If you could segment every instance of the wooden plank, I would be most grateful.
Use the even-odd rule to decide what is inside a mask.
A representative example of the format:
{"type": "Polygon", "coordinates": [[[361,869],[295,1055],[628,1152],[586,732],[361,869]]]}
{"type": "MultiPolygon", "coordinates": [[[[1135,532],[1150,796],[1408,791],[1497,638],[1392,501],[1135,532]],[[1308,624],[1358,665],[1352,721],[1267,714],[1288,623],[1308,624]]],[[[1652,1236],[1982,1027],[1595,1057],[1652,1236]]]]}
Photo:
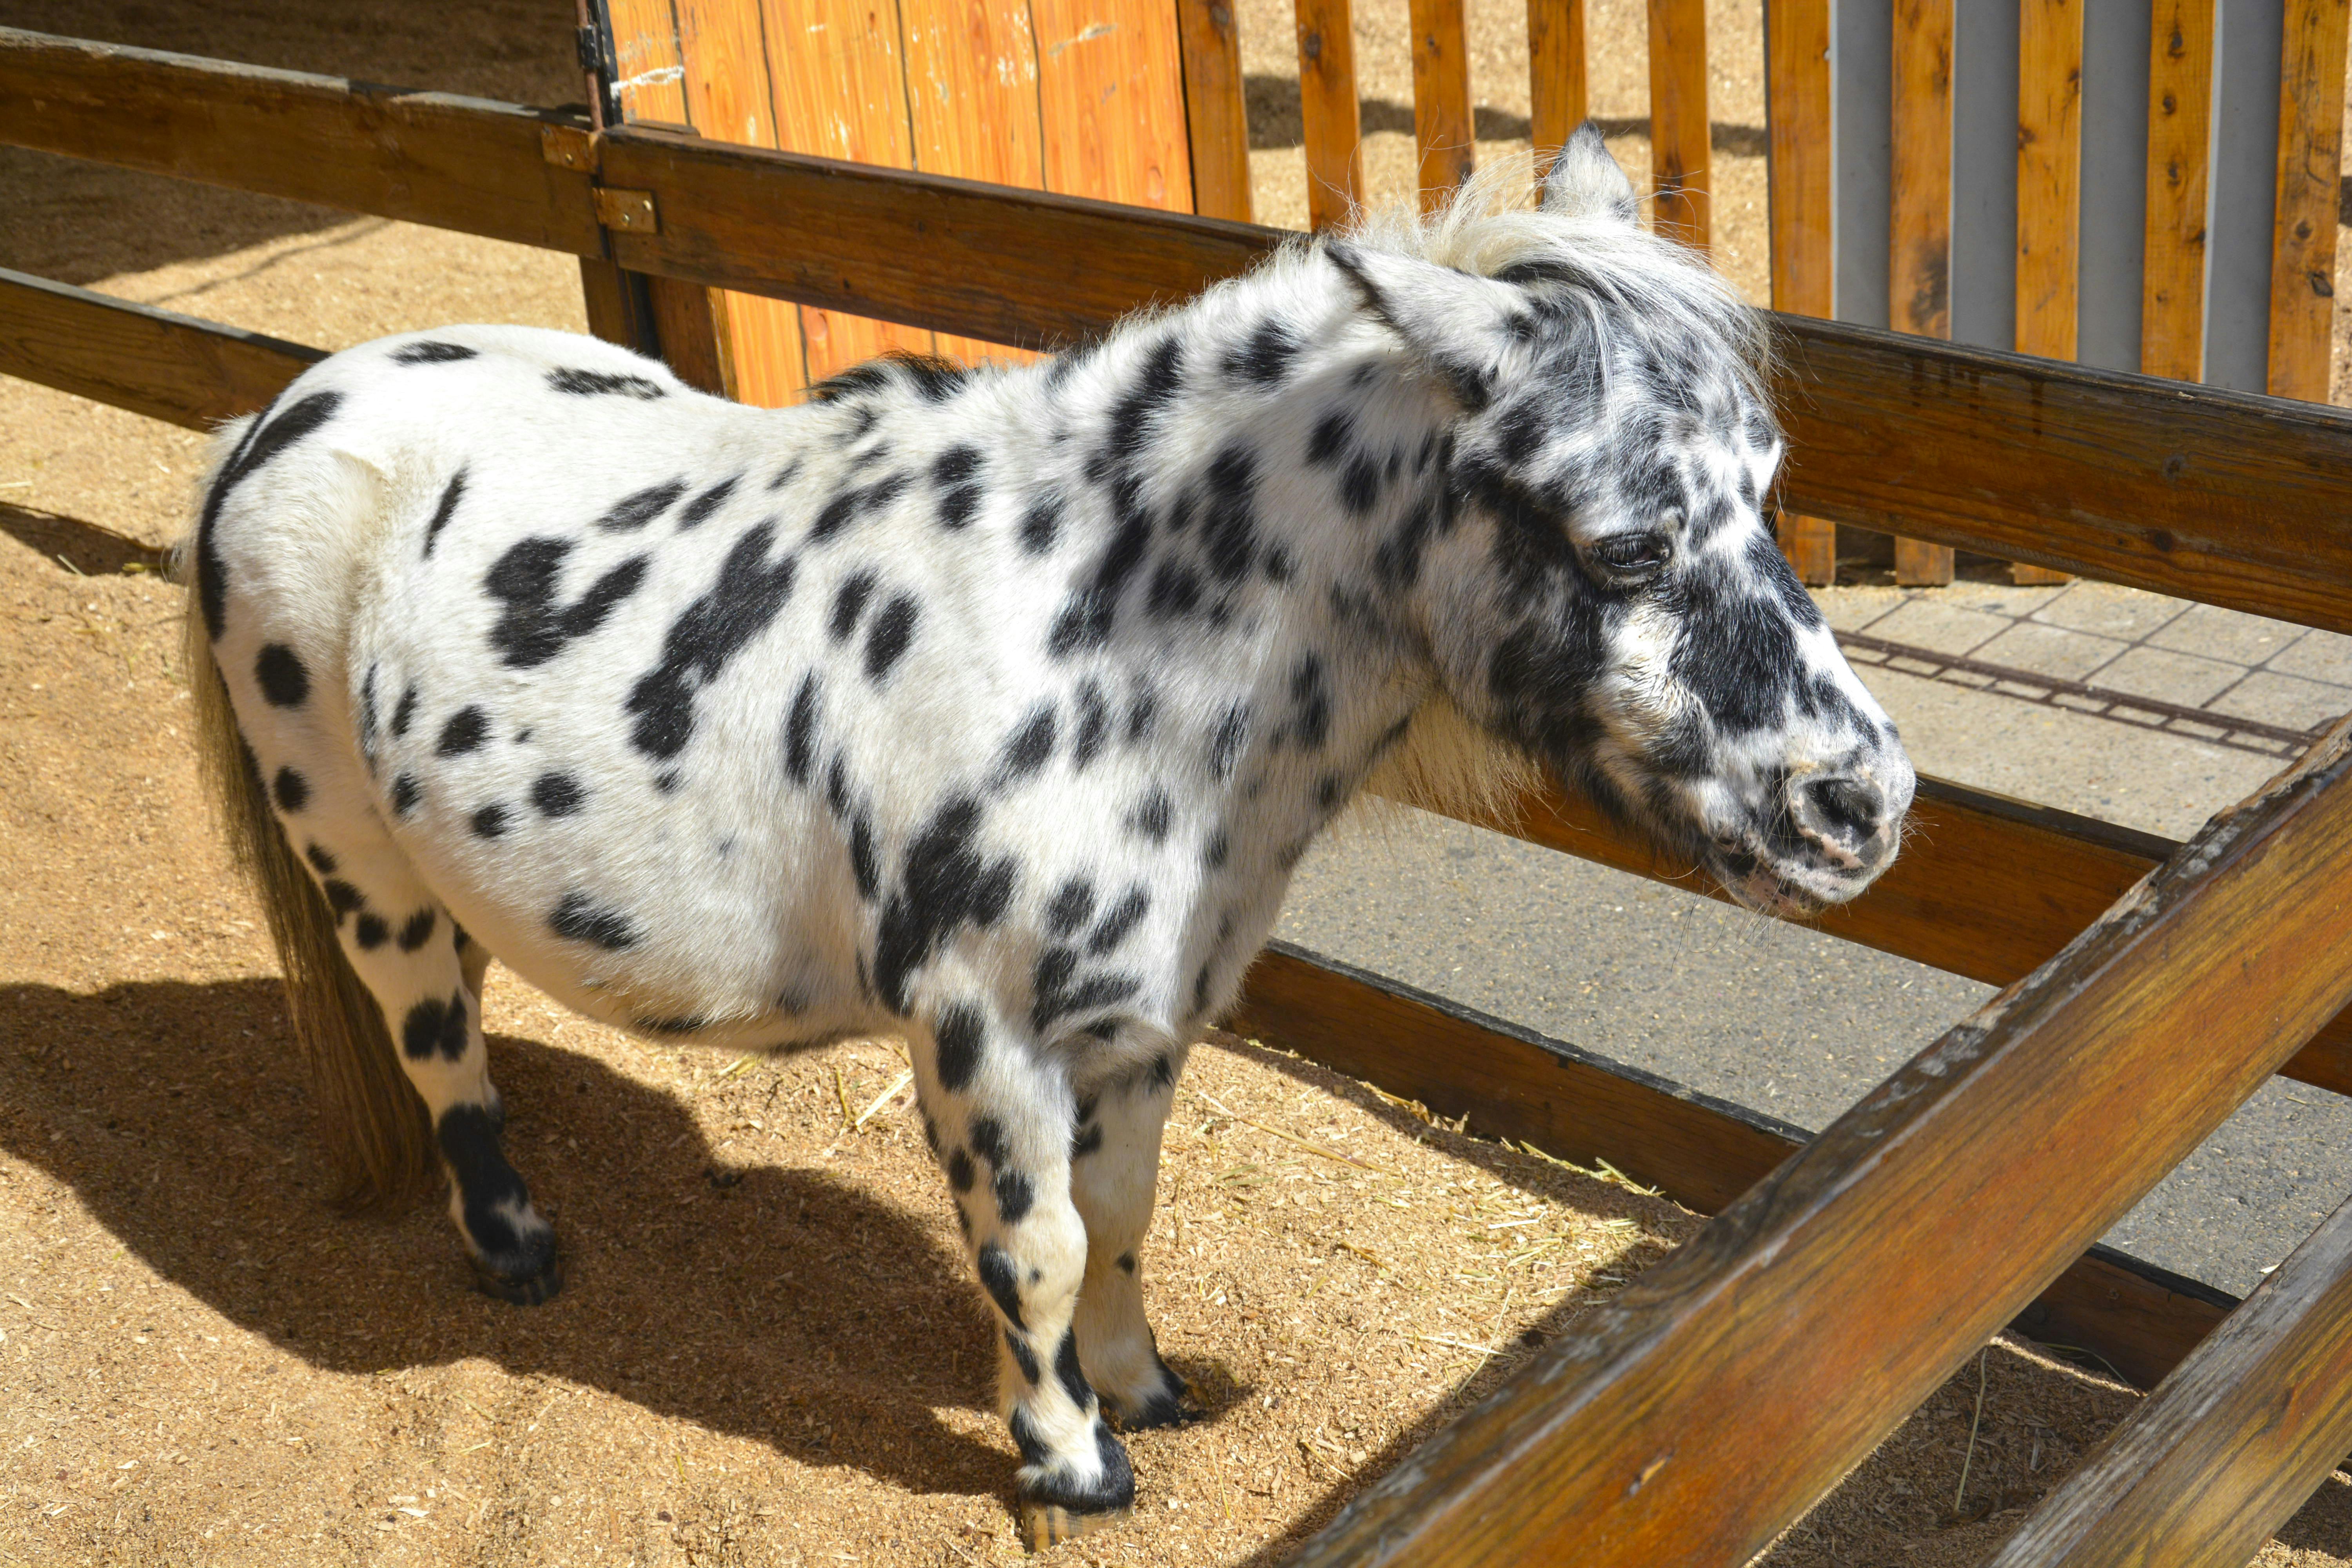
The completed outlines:
{"type": "Polygon", "coordinates": [[[1989,1568],[2123,1568],[2131,1563],[2244,1563],[2305,1502],[2352,1447],[2352,1202],[2339,1207],[2041,1504],[1990,1562],[1989,1568]]]}
{"type": "Polygon", "coordinates": [[[483,100],[380,87],[307,73],[278,71],[0,27],[0,142],[594,258],[605,254],[585,172],[559,166],[541,154],[542,128],[578,125],[570,116],[483,100]]]}
{"type": "MultiPolygon", "coordinates": [[[[1780,311],[1820,317],[1834,315],[1833,184],[1829,0],[1775,0],[1766,10],[1769,262],[1773,307],[1780,311]]],[[[1803,582],[1819,586],[1835,582],[1835,523],[1793,510],[1781,510],[1776,530],[1780,546],[1803,582]]]]}
{"type": "MultiPolygon", "coordinates": [[[[2081,99],[2084,0],[2020,0],[2020,111],[2017,195],[2016,346],[2019,352],[2068,360],[2076,358],[2078,332],[2081,99]]],[[[2065,583],[2068,575],[2028,562],[2012,565],[2012,578],[2021,584],[2065,583]]]]}
{"type": "MultiPolygon", "coordinates": [[[[1891,228],[1889,250],[1891,324],[1895,330],[1941,339],[1950,338],[1950,280],[1952,254],[1953,0],[1897,0],[1894,7],[1891,87],[1891,228]]],[[[1905,585],[1940,585],[1952,582],[1955,552],[1950,547],[1898,536],[1895,549],[1895,581],[1905,585]]]]}
{"type": "Polygon", "coordinates": [[[1712,196],[1705,0],[1647,0],[1652,153],[1655,228],[1703,251],[1710,247],[1712,196]]]}
{"type": "Polygon", "coordinates": [[[616,93],[624,121],[695,124],[688,106],[678,19],[673,0],[604,0],[614,37],[616,93]]]}
{"type": "MultiPolygon", "coordinates": [[[[906,103],[909,121],[911,166],[927,172],[1034,189],[1045,187],[1047,132],[1040,123],[1039,45],[1028,5],[1020,0],[900,0],[898,14],[905,54],[906,103]]],[[[955,334],[939,333],[932,347],[939,354],[968,363],[993,355],[1011,357],[1013,353],[955,334]]]]}
{"type": "Polygon", "coordinates": [[[2281,73],[2278,173],[2271,290],[2268,390],[2274,395],[2325,401],[2328,398],[2347,64],[2347,24],[2352,24],[2352,0],[2288,0],[2281,73]]]}
{"type": "MultiPolygon", "coordinates": [[[[1277,941],[1254,963],[1229,1027],[1425,1106],[1439,1117],[1464,1118],[1477,1135],[1524,1142],[1580,1164],[1603,1160],[1700,1213],[1717,1213],[1769,1174],[1806,1142],[1801,1130],[1367,971],[1277,941]]],[[[2044,1342],[2090,1350],[2138,1387],[2155,1386],[2235,1304],[2227,1295],[2102,1247],[2094,1247],[2072,1264],[2011,1326],[2044,1342]]]]}
{"type": "Polygon", "coordinates": [[[2021,0],[2016,346],[2019,352],[2070,360],[2075,357],[2077,329],[2077,230],[2079,219],[2080,97],[2083,27],[2081,0],[2021,0]]]}
{"type": "Polygon", "coordinates": [[[2157,0],[2150,39],[2149,135],[2147,180],[2140,370],[2149,374],[2194,382],[2202,375],[2205,275],[2215,0],[2157,0]]]}
{"type": "Polygon", "coordinates": [[[2352,999],[2352,968],[2341,951],[2339,913],[2352,889],[2352,723],[2257,796],[2218,816],[2168,865],[2054,959],[1916,1058],[1663,1262],[1535,1356],[1494,1395],[1422,1445],[1297,1553],[1302,1568],[1360,1563],[1423,1565],[1572,1561],[1591,1568],[1675,1562],[1744,1563],[1828,1489],[2252,1093],[2307,1035],[2352,999]]]}
{"type": "Polygon", "coordinates": [[[1310,227],[1320,230],[1344,221],[1362,205],[1363,190],[1360,103],[1353,58],[1352,25],[1349,0],[1296,0],[1296,21],[1300,68],[1301,105],[1310,227]]]}
{"type": "Polygon", "coordinates": [[[1031,0],[1038,32],[1040,116],[1045,129],[1045,187],[1056,193],[1186,213],[1193,208],[1176,14],[1168,0],[1031,0]]]}
{"type": "Polygon", "coordinates": [[[1539,161],[1564,146],[1569,136],[1590,115],[1585,0],[1528,0],[1528,27],[1530,62],[1531,142],[1539,161]]]}
{"type": "Polygon", "coordinates": [[[262,406],[295,374],[326,356],[322,351],[0,268],[0,373],[198,430],[262,406]]]}
{"type": "Polygon", "coordinates": [[[2352,499],[2339,444],[2352,437],[2352,416],[2337,410],[1876,333],[1840,323],[1781,318],[1779,403],[1793,449],[1782,480],[1783,504],[1844,521],[2336,630],[2352,630],[2352,499]]]}
{"type": "Polygon", "coordinates": [[[582,257],[579,262],[588,331],[593,335],[644,353],[658,356],[659,342],[646,295],[647,279],[604,261],[582,257]]]}
{"type": "MultiPolygon", "coordinates": [[[[914,150],[897,7],[877,8],[860,0],[733,0],[757,10],[778,146],[788,151],[904,170],[913,166],[914,150]]],[[[804,309],[800,313],[806,377],[814,383],[888,351],[929,354],[938,347],[930,331],[879,319],[825,309],[804,309]]]]}
{"type": "Polygon", "coordinates": [[[1475,135],[1470,74],[1463,0],[1411,0],[1415,141],[1418,148],[1419,198],[1423,212],[1435,211],[1468,176],[1475,166],[1475,135]]]}
{"type": "Polygon", "coordinates": [[[1253,219],[1246,102],[1237,27],[1232,0],[1175,0],[1182,56],[1183,85],[1194,211],[1199,215],[1247,223],[1253,219]]]}
{"type": "MultiPolygon", "coordinates": [[[[645,286],[659,357],[688,385],[717,396],[736,397],[739,379],[759,375],[765,365],[740,354],[732,336],[739,307],[790,324],[787,307],[751,295],[729,295],[670,279],[646,278],[645,286]]],[[[774,405],[761,399],[738,397],[739,401],[774,405]]]]}

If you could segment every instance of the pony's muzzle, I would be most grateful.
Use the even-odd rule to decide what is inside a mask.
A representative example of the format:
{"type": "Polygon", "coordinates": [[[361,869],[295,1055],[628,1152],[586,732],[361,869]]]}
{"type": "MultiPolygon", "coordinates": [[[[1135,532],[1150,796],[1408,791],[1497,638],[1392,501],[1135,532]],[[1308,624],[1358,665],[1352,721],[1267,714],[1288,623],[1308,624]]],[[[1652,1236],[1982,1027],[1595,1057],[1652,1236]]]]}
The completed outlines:
{"type": "Polygon", "coordinates": [[[1801,837],[1831,869],[1859,874],[1874,869],[1891,854],[1895,838],[1885,792],[1866,777],[1848,774],[1811,777],[1790,790],[1789,816],[1801,837]]]}

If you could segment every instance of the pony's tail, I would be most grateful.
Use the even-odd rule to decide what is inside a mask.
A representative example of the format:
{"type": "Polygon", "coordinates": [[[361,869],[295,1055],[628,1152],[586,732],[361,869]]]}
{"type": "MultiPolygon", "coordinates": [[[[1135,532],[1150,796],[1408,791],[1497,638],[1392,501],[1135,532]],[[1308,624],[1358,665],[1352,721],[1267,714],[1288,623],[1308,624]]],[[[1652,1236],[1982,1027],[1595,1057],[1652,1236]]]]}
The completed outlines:
{"type": "MultiPolygon", "coordinates": [[[[203,614],[202,555],[194,529],[172,549],[171,575],[187,586],[182,658],[191,694],[202,788],[212,799],[233,860],[253,886],[281,963],[293,1030],[310,1069],[320,1137],[335,1173],[335,1202],[349,1207],[391,1209],[425,1192],[437,1173],[426,1110],[400,1068],[381,1007],[353,971],[340,947],[334,916],[272,815],[255,757],[241,735],[203,614]]],[[[224,426],[214,438],[200,496],[208,496],[251,419],[224,426]]]]}

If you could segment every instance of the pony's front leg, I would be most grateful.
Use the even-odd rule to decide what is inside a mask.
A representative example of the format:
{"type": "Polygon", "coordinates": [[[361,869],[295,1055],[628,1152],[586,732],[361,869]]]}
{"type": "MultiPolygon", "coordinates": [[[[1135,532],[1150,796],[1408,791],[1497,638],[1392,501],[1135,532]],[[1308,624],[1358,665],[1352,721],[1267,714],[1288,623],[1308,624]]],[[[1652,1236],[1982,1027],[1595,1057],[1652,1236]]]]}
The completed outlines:
{"type": "Polygon", "coordinates": [[[1140,1280],[1140,1252],[1150,1222],[1164,1125],[1171,1110],[1175,1082],[1189,1052],[1181,1047],[1163,1054],[1145,1069],[1110,1081],[1079,1100],[1071,1147],[1073,1195],[1087,1231],[1087,1260],[1076,1320],[1079,1360],[1113,1418],[1129,1430],[1181,1424],[1202,1414],[1182,1379],[1162,1362],[1145,1314],[1140,1280]]]}
{"type": "Polygon", "coordinates": [[[919,1086],[929,1132],[950,1183],[975,1268],[999,1328],[999,1403],[1024,1460],[1018,1475],[1018,1502],[1024,1538],[1040,1550],[1126,1515],[1133,1505],[1134,1485],[1127,1454],[1103,1421],[1099,1402],[1082,1368],[1074,1323],[1087,1258],[1087,1234],[1072,1194],[1070,1152],[1075,1098],[1064,1075],[1026,1038],[979,1007],[958,1003],[933,1016],[929,1039],[917,1041],[919,1086]]]}

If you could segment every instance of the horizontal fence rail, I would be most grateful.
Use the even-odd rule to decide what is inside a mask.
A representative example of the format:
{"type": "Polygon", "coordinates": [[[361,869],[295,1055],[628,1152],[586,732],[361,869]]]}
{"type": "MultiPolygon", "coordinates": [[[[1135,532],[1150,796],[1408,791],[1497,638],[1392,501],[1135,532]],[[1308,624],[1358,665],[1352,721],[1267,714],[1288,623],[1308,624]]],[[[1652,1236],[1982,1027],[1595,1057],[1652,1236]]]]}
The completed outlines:
{"type": "MultiPolygon", "coordinates": [[[[656,131],[624,130],[595,137],[545,112],[442,95],[362,89],[337,80],[0,29],[0,141],[602,258],[633,270],[1005,342],[1047,346],[1092,335],[1133,308],[1181,300],[1297,237],[1251,226],[746,148],[656,131]]],[[[1781,315],[1779,398],[1792,440],[1782,492],[1790,509],[2330,629],[2352,631],[2352,414],[1781,315]]]]}
{"type": "Polygon", "coordinates": [[[1495,1395],[1415,1448],[1293,1559],[1302,1568],[1574,1561],[1592,1567],[1745,1562],[1820,1496],[2230,1114],[2324,1021],[2352,998],[2352,969],[2342,962],[2339,912],[2352,898],[2352,721],[2286,775],[2212,823],[2062,953],[1926,1049],[1676,1251],[1556,1340],[1495,1395]],[[1738,1485],[1700,1449],[1729,1439],[1740,1445],[1738,1485]]]}

